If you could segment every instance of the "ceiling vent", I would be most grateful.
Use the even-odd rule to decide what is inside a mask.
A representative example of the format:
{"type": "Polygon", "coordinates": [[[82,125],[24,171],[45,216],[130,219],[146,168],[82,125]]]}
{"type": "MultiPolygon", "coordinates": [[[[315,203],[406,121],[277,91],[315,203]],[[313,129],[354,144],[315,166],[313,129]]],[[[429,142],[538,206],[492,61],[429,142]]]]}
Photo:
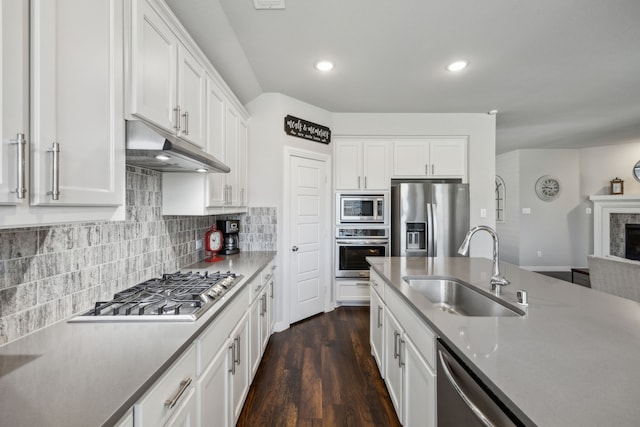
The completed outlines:
{"type": "Polygon", "coordinates": [[[285,0],[254,0],[254,4],[256,9],[260,10],[261,9],[285,9],[285,0]]]}

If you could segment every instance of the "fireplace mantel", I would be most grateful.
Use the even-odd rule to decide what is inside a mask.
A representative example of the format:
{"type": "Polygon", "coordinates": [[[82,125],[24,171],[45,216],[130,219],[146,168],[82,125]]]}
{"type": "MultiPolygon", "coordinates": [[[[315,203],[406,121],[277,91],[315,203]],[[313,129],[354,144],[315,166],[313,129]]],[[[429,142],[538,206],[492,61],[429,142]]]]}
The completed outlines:
{"type": "Polygon", "coordinates": [[[605,256],[610,254],[610,214],[615,213],[640,214],[640,195],[593,195],[589,197],[593,204],[594,250],[594,254],[600,256],[605,256]]]}

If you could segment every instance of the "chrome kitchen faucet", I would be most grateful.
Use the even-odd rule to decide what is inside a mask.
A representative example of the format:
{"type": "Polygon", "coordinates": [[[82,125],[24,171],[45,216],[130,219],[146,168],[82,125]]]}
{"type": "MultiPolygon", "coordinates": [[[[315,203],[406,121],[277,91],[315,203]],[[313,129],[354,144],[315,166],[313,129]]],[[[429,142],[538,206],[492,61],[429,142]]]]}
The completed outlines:
{"type": "Polygon", "coordinates": [[[490,280],[491,288],[496,294],[500,294],[501,287],[509,284],[511,282],[505,277],[500,275],[498,262],[499,256],[499,246],[498,237],[495,231],[490,227],[483,225],[482,225],[471,228],[467,233],[463,242],[458,250],[459,255],[467,255],[471,238],[477,231],[483,230],[488,232],[491,236],[493,240],[493,262],[492,275],[490,280]]]}

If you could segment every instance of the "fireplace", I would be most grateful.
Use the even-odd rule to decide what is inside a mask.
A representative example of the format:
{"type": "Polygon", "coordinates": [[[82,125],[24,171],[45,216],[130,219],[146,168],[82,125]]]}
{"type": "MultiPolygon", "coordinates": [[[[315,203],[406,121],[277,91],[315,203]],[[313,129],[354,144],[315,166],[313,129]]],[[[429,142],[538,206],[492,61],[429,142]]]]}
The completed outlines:
{"type": "Polygon", "coordinates": [[[625,258],[636,260],[640,260],[640,224],[625,224],[625,258]]]}

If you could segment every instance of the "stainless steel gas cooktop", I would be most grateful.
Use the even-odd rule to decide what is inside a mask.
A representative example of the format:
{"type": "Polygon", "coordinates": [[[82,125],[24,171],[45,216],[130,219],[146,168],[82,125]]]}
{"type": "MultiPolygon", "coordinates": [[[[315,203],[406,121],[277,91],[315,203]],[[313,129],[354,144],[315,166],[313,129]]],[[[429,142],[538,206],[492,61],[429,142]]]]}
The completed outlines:
{"type": "Polygon", "coordinates": [[[219,272],[211,273],[178,272],[171,274],[165,274],[160,278],[153,278],[132,287],[116,293],[110,301],[98,301],[92,309],[71,319],[70,322],[104,322],[125,321],[129,322],[144,321],[194,321],[219,301],[243,276],[229,272],[223,273],[219,272]]]}

